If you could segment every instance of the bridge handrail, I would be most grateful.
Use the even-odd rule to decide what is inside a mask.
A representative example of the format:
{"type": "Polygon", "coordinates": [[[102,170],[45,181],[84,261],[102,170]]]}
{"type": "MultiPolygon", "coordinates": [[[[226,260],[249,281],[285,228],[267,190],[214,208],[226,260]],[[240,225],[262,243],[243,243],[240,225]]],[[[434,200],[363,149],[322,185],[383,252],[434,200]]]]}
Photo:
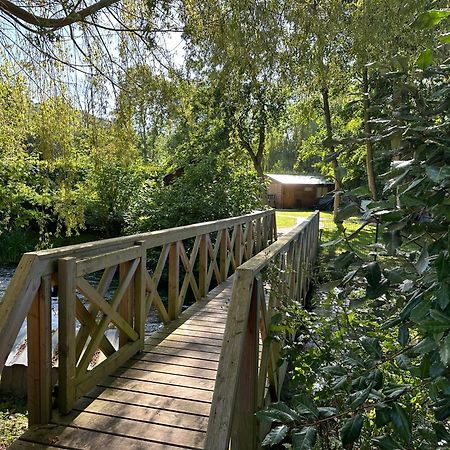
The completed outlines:
{"type": "Polygon", "coordinates": [[[317,210],[307,219],[268,247],[238,267],[235,272],[231,298],[209,420],[205,446],[206,450],[228,450],[231,438],[233,448],[256,448],[257,437],[258,433],[255,412],[265,405],[268,381],[270,394],[273,398],[279,398],[284,376],[284,367],[278,367],[280,344],[273,340],[265,338],[269,335],[272,315],[280,303],[280,295],[286,294],[290,300],[304,302],[318,248],[319,214],[317,210]],[[272,289],[268,295],[265,291],[268,287],[263,278],[263,273],[271,264],[275,264],[279,287],[278,291],[272,289]],[[263,342],[261,355],[259,351],[259,338],[260,334],[263,342]]]}
{"type": "MultiPolygon", "coordinates": [[[[52,286],[60,285],[66,296],[75,289],[69,282],[74,277],[80,278],[79,267],[84,267],[85,273],[110,268],[115,270],[113,266],[138,261],[136,255],[126,259],[126,255],[138,247],[144,253],[138,257],[143,261],[149,248],[163,247],[154,273],[160,277],[167,259],[169,267],[168,295],[169,299],[169,311],[165,310],[161,302],[157,302],[157,288],[147,270],[144,277],[146,294],[150,292],[151,303],[155,301],[158,312],[164,321],[175,318],[179,314],[188,287],[191,283],[193,267],[198,254],[199,279],[198,284],[198,294],[205,297],[214,276],[218,282],[224,281],[231,270],[276,239],[275,210],[267,210],[232,218],[86,243],[24,254],[6,291],[0,306],[0,374],[24,320],[28,317],[28,398],[31,423],[45,423],[51,409],[49,392],[51,381],[51,325],[50,319],[52,286]],[[182,240],[195,238],[195,256],[188,257],[182,240]],[[188,283],[180,289],[179,282],[180,267],[187,275],[188,283]],[[70,277],[62,278],[60,274],[70,267],[70,277]],[[215,243],[211,234],[217,232],[215,243]],[[228,234],[232,228],[232,237],[228,234]],[[72,273],[75,266],[77,273],[72,273]],[[156,294],[151,295],[152,289],[156,294]]],[[[128,284],[134,282],[134,272],[127,279],[128,284]]],[[[68,337],[63,335],[61,340],[70,345],[68,337]]],[[[136,317],[131,317],[130,321],[136,321],[136,317]]],[[[136,352],[140,344],[133,347],[136,352]]],[[[68,305],[59,303],[64,308],[68,305]]]]}

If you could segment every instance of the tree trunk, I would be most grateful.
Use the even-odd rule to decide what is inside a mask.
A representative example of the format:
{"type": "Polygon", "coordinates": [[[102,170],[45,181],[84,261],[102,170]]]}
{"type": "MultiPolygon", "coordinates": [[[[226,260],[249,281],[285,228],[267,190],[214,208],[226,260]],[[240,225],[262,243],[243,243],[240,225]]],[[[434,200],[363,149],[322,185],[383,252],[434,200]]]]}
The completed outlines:
{"type": "MultiPolygon", "coordinates": [[[[340,192],[342,188],[342,183],[341,176],[338,170],[339,165],[336,157],[332,161],[332,165],[334,173],[335,183],[335,190],[333,210],[333,216],[336,221],[337,214],[341,201],[341,196],[340,192]]],[[[327,139],[331,142],[333,133],[332,126],[330,109],[329,102],[329,96],[328,89],[325,85],[322,90],[322,94],[324,114],[327,135],[327,139]]],[[[330,146],[330,151],[334,154],[334,146],[330,146]]]]}
{"type": "MultiPolygon", "coordinates": [[[[374,162],[373,163],[374,154],[373,143],[367,138],[366,144],[366,164],[368,184],[369,191],[370,191],[372,200],[376,201],[377,199],[376,185],[375,181],[374,162]]],[[[369,121],[370,119],[369,114],[370,102],[369,91],[368,72],[368,68],[364,65],[363,72],[363,93],[364,127],[366,136],[369,138],[371,134],[371,127],[369,121]]]]}
{"type": "Polygon", "coordinates": [[[253,149],[252,146],[245,138],[243,134],[241,129],[238,129],[241,144],[248,153],[253,163],[255,169],[260,180],[261,188],[261,201],[263,205],[268,205],[268,197],[266,185],[266,180],[264,172],[264,160],[265,138],[265,126],[261,124],[259,132],[258,147],[256,153],[253,149]]]}

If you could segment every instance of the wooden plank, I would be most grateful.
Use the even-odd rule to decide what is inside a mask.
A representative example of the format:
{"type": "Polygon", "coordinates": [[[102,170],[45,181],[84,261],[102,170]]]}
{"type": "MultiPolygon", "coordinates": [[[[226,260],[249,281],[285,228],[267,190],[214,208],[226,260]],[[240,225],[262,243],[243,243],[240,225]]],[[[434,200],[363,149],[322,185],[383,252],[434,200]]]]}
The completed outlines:
{"type": "Polygon", "coordinates": [[[228,246],[228,241],[229,237],[227,228],[223,228],[220,233],[220,249],[219,264],[220,270],[221,280],[226,280],[228,276],[227,258],[228,246]]]}
{"type": "Polygon", "coordinates": [[[75,283],[76,263],[76,259],[68,257],[59,260],[58,267],[59,298],[58,319],[58,338],[59,372],[59,390],[58,403],[60,411],[64,414],[70,412],[75,401],[75,378],[76,354],[75,339],[76,335],[75,312],[75,304],[76,288],[75,283]]]}
{"type": "Polygon", "coordinates": [[[218,370],[214,370],[203,367],[197,367],[188,365],[186,360],[178,359],[184,362],[184,365],[177,365],[167,357],[165,361],[158,361],[139,358],[139,360],[130,360],[123,364],[121,368],[129,368],[145,370],[153,373],[154,372],[165,374],[188,376],[193,377],[211,380],[215,381],[218,370]]]}
{"type": "MultiPolygon", "coordinates": [[[[76,317],[82,326],[78,332],[76,339],[76,360],[78,360],[82,353],[87,341],[87,338],[95,333],[97,325],[94,314],[98,314],[98,308],[94,307],[87,310],[80,298],[76,295],[76,317]]],[[[107,357],[117,351],[105,335],[100,342],[99,346],[100,349],[107,357]]]]}
{"type": "Polygon", "coordinates": [[[170,323],[170,319],[167,311],[165,307],[157,290],[157,286],[154,278],[156,275],[152,278],[146,270],[145,272],[147,291],[148,289],[149,293],[146,300],[147,316],[151,306],[153,303],[162,321],[166,323],[170,323]]]}
{"type": "Polygon", "coordinates": [[[222,344],[222,339],[217,339],[205,337],[201,337],[189,334],[178,333],[176,331],[167,334],[163,342],[171,342],[175,341],[183,343],[189,343],[213,346],[221,348],[222,344]]]}
{"type": "MultiPolygon", "coordinates": [[[[190,448],[199,449],[203,449],[203,445],[205,433],[195,430],[185,429],[180,427],[161,425],[154,423],[150,425],[144,421],[132,420],[124,418],[116,418],[94,413],[82,412],[76,418],[71,421],[70,426],[85,429],[83,430],[100,431],[107,430],[109,435],[111,433],[119,436],[137,439],[151,443],[157,443],[169,445],[181,445],[190,448]]],[[[57,418],[57,423],[64,425],[64,420],[57,418]]]]}
{"type": "Polygon", "coordinates": [[[168,311],[169,317],[172,321],[177,318],[179,314],[178,300],[179,292],[179,242],[175,242],[171,244],[169,256],[169,271],[168,278],[169,276],[168,287],[168,311]]]}
{"type": "Polygon", "coordinates": [[[208,269],[208,246],[207,235],[201,235],[200,241],[199,256],[199,268],[198,266],[199,274],[199,293],[202,299],[207,295],[208,289],[207,281],[208,269]]]}
{"type": "Polygon", "coordinates": [[[232,423],[231,446],[232,450],[246,449],[255,449],[257,441],[257,427],[255,414],[257,405],[257,390],[259,339],[259,327],[258,283],[254,280],[249,311],[247,317],[247,324],[244,337],[241,360],[238,372],[236,400],[234,407],[234,415],[232,423]]]}
{"type": "Polygon", "coordinates": [[[193,342],[187,342],[172,340],[165,340],[161,342],[153,341],[150,339],[146,341],[145,349],[151,349],[151,344],[154,342],[158,346],[155,348],[162,347],[168,347],[181,349],[198,351],[204,353],[215,353],[220,354],[221,346],[216,346],[200,344],[193,342]]]}
{"type": "Polygon", "coordinates": [[[17,336],[30,308],[41,282],[42,266],[37,253],[25,253],[22,257],[17,267],[14,275],[3,297],[0,308],[0,343],[0,373],[2,372],[4,365],[13,346],[17,336]]]}
{"type": "Polygon", "coordinates": [[[148,310],[147,312],[146,295],[146,274],[148,273],[146,269],[146,251],[141,247],[140,263],[135,273],[134,282],[134,303],[133,307],[135,314],[134,328],[139,336],[140,346],[140,350],[142,350],[145,342],[145,326],[148,310]]]}
{"type": "MultiPolygon", "coordinates": [[[[95,414],[100,414],[113,417],[118,419],[123,418],[149,423],[149,429],[152,424],[156,424],[183,428],[198,431],[206,431],[208,417],[205,415],[198,415],[191,409],[195,405],[190,405],[191,411],[177,411],[169,410],[159,407],[153,407],[150,402],[148,405],[137,405],[100,399],[96,399],[86,405],[82,405],[83,409],[77,410],[95,414]]],[[[60,418],[66,423],[71,419],[60,418]]]]}
{"type": "Polygon", "coordinates": [[[194,359],[201,361],[203,360],[216,362],[219,361],[220,354],[217,353],[203,352],[191,349],[171,347],[165,346],[150,346],[145,346],[143,354],[152,354],[166,355],[177,356],[185,358],[194,359]]]}
{"type": "MultiPolygon", "coordinates": [[[[114,298],[110,303],[103,298],[86,280],[82,278],[76,279],[77,287],[88,299],[99,307],[106,315],[103,320],[107,324],[103,323],[102,325],[98,324],[96,335],[99,342],[110,321],[114,323],[119,328],[126,332],[131,339],[134,340],[138,339],[138,335],[130,325],[126,321],[114,308],[118,306],[114,303],[114,298]],[[98,331],[100,328],[104,329],[102,333],[98,331]]],[[[95,346],[95,350],[98,346],[98,341],[95,346]]],[[[117,296],[116,298],[116,302],[117,304],[117,296]]],[[[88,363],[89,365],[90,359],[88,363]]]]}
{"type": "Polygon", "coordinates": [[[102,270],[106,267],[111,267],[139,258],[141,251],[140,246],[134,246],[107,253],[103,253],[99,255],[90,257],[83,259],[79,259],[76,264],[76,277],[81,277],[88,274],[102,270]]]}
{"type": "MultiPolygon", "coordinates": [[[[80,427],[69,427],[52,424],[45,426],[41,426],[27,432],[20,440],[29,441],[46,445],[50,443],[54,446],[62,445],[67,449],[90,450],[97,448],[114,449],[141,450],[151,445],[151,450],[169,450],[174,448],[190,448],[185,446],[175,446],[172,444],[163,444],[148,440],[123,436],[114,433],[88,430],[80,427]]],[[[109,430],[107,425],[104,430],[109,430]]]]}
{"type": "Polygon", "coordinates": [[[215,341],[221,342],[223,338],[223,333],[211,333],[206,326],[202,331],[186,329],[187,328],[182,326],[176,329],[171,333],[172,335],[187,336],[216,340],[215,341]]]}
{"type": "Polygon", "coordinates": [[[135,380],[131,380],[118,377],[112,377],[110,376],[101,381],[98,385],[104,387],[109,387],[122,389],[130,391],[152,394],[182,399],[189,399],[211,403],[213,392],[209,390],[191,388],[182,386],[173,386],[169,384],[159,383],[147,381],[135,380]]]}
{"type": "Polygon", "coordinates": [[[213,391],[214,387],[214,380],[196,377],[192,376],[176,375],[168,373],[164,373],[148,370],[139,369],[135,367],[127,368],[122,367],[120,370],[115,372],[113,376],[133,380],[148,381],[156,383],[160,383],[174,385],[174,386],[213,391]]]}
{"type": "Polygon", "coordinates": [[[52,372],[52,346],[51,342],[52,338],[51,319],[51,278],[48,276],[42,278],[41,285],[35,297],[27,317],[27,355],[28,359],[27,382],[28,418],[30,425],[41,424],[46,424],[50,420],[51,410],[52,372]]]}
{"type": "MultiPolygon", "coordinates": [[[[92,304],[89,305],[88,310],[89,316],[85,315],[85,309],[84,305],[77,301],[76,310],[77,317],[80,321],[82,325],[79,330],[76,339],[76,360],[78,360],[84,348],[88,338],[95,330],[96,326],[94,319],[98,313],[99,309],[96,305],[92,304]]],[[[110,285],[118,266],[113,266],[105,269],[97,287],[97,290],[101,296],[104,296],[110,285]]],[[[99,345],[101,350],[106,355],[112,354],[115,350],[108,340],[105,338],[99,345]]]]}
{"type": "MultiPolygon", "coordinates": [[[[117,311],[124,320],[132,327],[133,320],[133,316],[134,288],[133,284],[131,281],[125,289],[121,299],[118,304],[117,311]]],[[[119,287],[126,279],[128,273],[131,267],[131,261],[128,260],[119,264],[119,287]]],[[[119,329],[119,348],[123,346],[129,342],[129,335],[121,329],[119,329]]],[[[137,336],[139,335],[138,330],[135,329],[137,336]]],[[[139,256],[135,256],[136,259],[139,256]]]]}
{"type": "Polygon", "coordinates": [[[58,448],[62,448],[62,447],[51,445],[47,445],[36,443],[19,440],[11,444],[8,448],[8,450],[45,450],[58,448]]]}
{"type": "Polygon", "coordinates": [[[191,399],[183,399],[167,396],[155,394],[112,388],[103,389],[99,387],[95,392],[86,396],[86,400],[103,400],[123,405],[136,405],[162,409],[175,412],[190,413],[194,413],[201,416],[208,417],[210,409],[210,402],[198,401],[191,399]]]}
{"type": "Polygon", "coordinates": [[[227,324],[224,339],[226,343],[220,356],[218,373],[211,410],[207,435],[204,448],[219,450],[228,450],[231,431],[231,424],[239,376],[239,371],[242,358],[245,333],[248,323],[248,318],[253,281],[253,271],[243,270],[241,266],[235,273],[232,296],[229,309],[230,318],[227,324]]]}
{"type": "Polygon", "coordinates": [[[218,362],[201,359],[190,358],[179,356],[167,354],[162,354],[149,352],[147,353],[143,353],[135,358],[135,360],[142,361],[146,361],[155,363],[159,363],[171,365],[173,370],[179,366],[183,367],[192,368],[200,368],[206,371],[211,370],[217,371],[218,366],[218,362]]]}

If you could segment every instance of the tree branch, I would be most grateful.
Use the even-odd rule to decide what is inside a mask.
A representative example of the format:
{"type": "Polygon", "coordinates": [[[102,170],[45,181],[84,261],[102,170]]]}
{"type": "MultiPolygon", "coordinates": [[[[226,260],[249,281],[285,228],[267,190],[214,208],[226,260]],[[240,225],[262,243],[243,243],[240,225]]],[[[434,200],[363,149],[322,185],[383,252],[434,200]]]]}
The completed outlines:
{"type": "Polygon", "coordinates": [[[65,17],[59,18],[48,18],[40,16],[37,16],[32,13],[8,0],[0,0],[0,10],[19,19],[24,22],[37,27],[47,29],[58,29],[83,20],[101,10],[119,2],[119,0],[101,0],[77,12],[73,11],[65,17]]]}

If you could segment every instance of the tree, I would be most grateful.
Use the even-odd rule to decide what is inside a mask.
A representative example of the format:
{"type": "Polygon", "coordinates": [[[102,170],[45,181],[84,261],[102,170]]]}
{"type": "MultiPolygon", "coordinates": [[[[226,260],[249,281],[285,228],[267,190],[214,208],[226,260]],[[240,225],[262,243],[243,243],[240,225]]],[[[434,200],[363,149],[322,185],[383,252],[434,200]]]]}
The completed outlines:
{"type": "Polygon", "coordinates": [[[265,164],[267,137],[270,131],[277,123],[283,113],[287,98],[280,72],[285,49],[277,46],[277,39],[282,29],[280,21],[281,4],[275,1],[265,2],[254,2],[246,0],[238,2],[220,2],[212,1],[202,5],[187,3],[187,29],[190,47],[189,46],[190,67],[199,76],[205,77],[220,90],[222,98],[221,106],[229,117],[231,127],[230,132],[231,140],[239,144],[249,157],[260,179],[262,190],[262,197],[267,203],[267,194],[265,188],[265,164]]]}

